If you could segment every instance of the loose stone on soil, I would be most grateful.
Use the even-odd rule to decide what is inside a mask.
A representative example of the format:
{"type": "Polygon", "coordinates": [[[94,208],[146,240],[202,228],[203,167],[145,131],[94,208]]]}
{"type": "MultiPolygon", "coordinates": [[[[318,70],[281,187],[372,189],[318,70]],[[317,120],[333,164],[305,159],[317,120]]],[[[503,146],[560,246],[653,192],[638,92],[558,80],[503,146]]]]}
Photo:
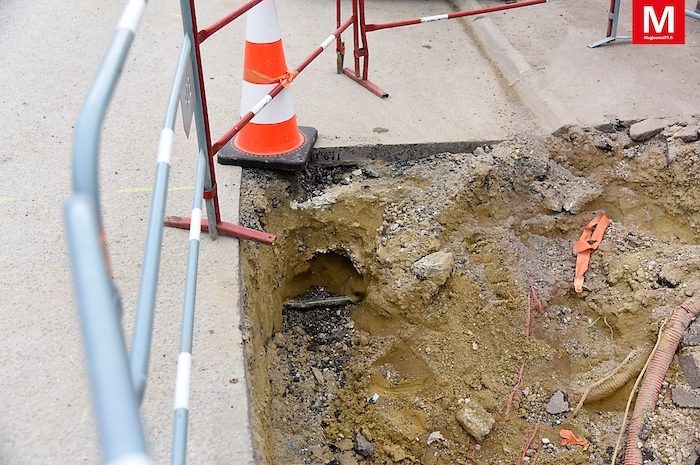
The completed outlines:
{"type": "Polygon", "coordinates": [[[668,121],[662,119],[653,118],[651,119],[644,120],[634,124],[630,128],[630,136],[632,140],[639,142],[643,142],[650,139],[663,131],[668,121]]]}
{"type": "Polygon", "coordinates": [[[696,346],[700,345],[700,319],[696,319],[689,327],[686,332],[684,336],[683,343],[684,346],[696,346]]]}
{"type": "Polygon", "coordinates": [[[693,125],[688,125],[675,135],[684,142],[689,143],[697,141],[700,137],[699,136],[700,127],[693,125]]]}
{"type": "Polygon", "coordinates": [[[315,367],[312,367],[311,370],[312,372],[314,377],[318,383],[319,384],[324,384],[325,380],[321,371],[315,367]]]}
{"type": "Polygon", "coordinates": [[[351,451],[353,448],[353,444],[352,440],[346,438],[338,442],[337,447],[342,451],[351,451]]]}
{"type": "Polygon", "coordinates": [[[408,455],[400,446],[393,444],[384,446],[384,451],[394,462],[399,462],[407,458],[408,455]]]}
{"type": "Polygon", "coordinates": [[[356,452],[364,457],[368,457],[374,454],[374,448],[373,444],[366,439],[361,433],[357,433],[355,437],[354,448],[356,452]]]}
{"type": "Polygon", "coordinates": [[[482,407],[472,400],[468,405],[464,407],[456,413],[456,419],[467,432],[476,439],[480,440],[484,438],[488,435],[495,423],[494,417],[482,407]]]}
{"type": "Polygon", "coordinates": [[[672,391],[672,399],[675,404],[680,407],[689,408],[700,408],[700,390],[696,389],[691,389],[685,386],[675,386],[672,391]]]}
{"type": "Polygon", "coordinates": [[[341,465],[358,465],[358,463],[356,459],[349,453],[345,453],[345,454],[340,455],[337,459],[338,464],[341,465]]]}
{"type": "Polygon", "coordinates": [[[439,251],[425,256],[413,264],[412,268],[413,274],[422,279],[429,279],[440,285],[444,284],[451,275],[454,265],[453,253],[439,251]]]}
{"type": "Polygon", "coordinates": [[[427,440],[427,444],[430,445],[434,442],[439,441],[444,441],[445,439],[440,432],[441,431],[433,431],[429,436],[427,440]]]}
{"type": "Polygon", "coordinates": [[[679,362],[684,371],[686,380],[691,387],[696,388],[700,388],[700,347],[686,347],[679,352],[678,357],[679,362]]]}
{"type": "Polygon", "coordinates": [[[569,411],[569,404],[565,397],[564,392],[560,391],[556,391],[549,401],[546,407],[547,413],[554,415],[564,413],[569,411]]]}

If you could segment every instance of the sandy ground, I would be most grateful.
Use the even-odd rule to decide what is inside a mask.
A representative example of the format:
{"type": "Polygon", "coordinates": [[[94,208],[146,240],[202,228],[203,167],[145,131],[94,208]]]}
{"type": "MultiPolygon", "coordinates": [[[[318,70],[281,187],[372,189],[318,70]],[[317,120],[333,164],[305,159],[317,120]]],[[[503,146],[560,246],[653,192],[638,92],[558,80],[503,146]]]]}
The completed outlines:
{"type": "MultiPolygon", "coordinates": [[[[480,148],[469,154],[440,154],[420,160],[380,161],[311,169],[302,175],[281,177],[247,171],[243,186],[252,193],[242,202],[247,223],[279,232],[275,247],[244,245],[251,378],[258,440],[265,446],[268,463],[318,464],[511,464],[517,461],[527,437],[534,434],[535,442],[521,452],[541,464],[610,462],[627,398],[664,317],[698,289],[700,274],[697,257],[700,234],[700,192],[692,169],[700,160],[700,142],[683,143],[674,136],[697,119],[669,120],[666,131],[644,144],[631,141],[625,124],[616,123],[596,129],[571,128],[549,138],[529,137],[480,148]],[[604,211],[613,221],[599,250],[594,253],[581,295],[573,291],[574,255],[571,247],[585,224],[604,211]],[[631,373],[619,389],[603,391],[575,419],[571,412],[586,386],[612,370],[632,349],[638,353],[626,369],[631,373]],[[325,292],[362,301],[349,306],[319,305],[310,310],[282,306],[284,302],[318,300],[325,292]],[[559,446],[562,429],[589,440],[591,447],[559,446]],[[458,419],[464,410],[481,417],[464,427],[458,419]],[[560,411],[548,405],[557,391],[565,405],[560,411]],[[515,387],[521,369],[523,382],[515,387]]],[[[643,450],[646,457],[659,457],[664,464],[695,462],[697,410],[677,408],[669,401],[670,389],[663,390],[661,410],[643,450]]],[[[686,383],[675,363],[667,378],[667,388],[686,383]]]]}

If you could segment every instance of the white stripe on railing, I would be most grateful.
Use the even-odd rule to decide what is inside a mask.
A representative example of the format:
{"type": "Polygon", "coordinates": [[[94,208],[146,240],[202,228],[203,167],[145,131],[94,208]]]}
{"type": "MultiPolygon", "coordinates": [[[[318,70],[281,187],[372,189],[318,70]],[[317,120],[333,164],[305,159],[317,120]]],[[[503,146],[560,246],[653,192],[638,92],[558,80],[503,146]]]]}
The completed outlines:
{"type": "Polygon", "coordinates": [[[321,48],[325,50],[336,38],[334,35],[330,35],[328,38],[323,41],[320,45],[321,48]]]}
{"type": "Polygon", "coordinates": [[[175,395],[174,410],[181,408],[188,409],[189,394],[190,386],[191,364],[191,353],[181,352],[178,357],[175,395]]]}
{"type": "Polygon", "coordinates": [[[195,208],[192,210],[191,219],[189,240],[195,239],[199,242],[201,235],[202,211],[200,208],[195,208]]]}
{"type": "Polygon", "coordinates": [[[151,461],[146,455],[140,454],[129,454],[108,462],[107,465],[151,465],[151,461]]]}
{"type": "Polygon", "coordinates": [[[251,122],[261,124],[274,124],[283,122],[288,120],[294,116],[294,108],[291,94],[288,89],[282,90],[274,99],[272,105],[267,105],[270,101],[268,94],[277,84],[255,84],[243,81],[241,98],[240,117],[244,116],[251,111],[256,115],[251,122]]]}
{"type": "Polygon", "coordinates": [[[166,128],[161,131],[161,134],[158,151],[157,162],[158,163],[164,162],[170,165],[173,142],[174,130],[166,128]]]}
{"type": "Polygon", "coordinates": [[[448,14],[439,14],[441,15],[436,15],[424,17],[420,18],[422,23],[446,19],[450,18],[448,14]]]}
{"type": "Polygon", "coordinates": [[[146,6],[146,0],[130,0],[123,12],[121,16],[117,27],[123,29],[129,30],[133,33],[135,33],[146,6]]]}

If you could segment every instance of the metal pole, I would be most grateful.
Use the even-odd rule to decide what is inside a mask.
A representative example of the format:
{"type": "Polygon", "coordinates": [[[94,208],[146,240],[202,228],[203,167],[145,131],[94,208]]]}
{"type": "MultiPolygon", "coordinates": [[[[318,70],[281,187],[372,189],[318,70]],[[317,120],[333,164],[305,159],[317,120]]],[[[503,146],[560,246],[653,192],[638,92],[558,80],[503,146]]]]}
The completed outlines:
{"type": "Polygon", "coordinates": [[[156,165],[156,171],[143,264],[132,342],[131,359],[131,375],[138,400],[142,401],[147,379],[152,335],[156,293],[160,263],[163,228],[163,221],[167,199],[170,163],[179,98],[184,79],[186,66],[191,66],[190,56],[191,42],[189,36],[184,36],[179,58],[166,109],[165,118],[161,134],[156,165]]]}
{"type": "Polygon", "coordinates": [[[197,33],[197,38],[200,44],[204,42],[209,37],[236,19],[244,14],[252,8],[264,0],[251,0],[232,12],[230,14],[219,20],[210,26],[203,29],[197,33]]]}
{"type": "Polygon", "coordinates": [[[184,465],[186,461],[187,437],[189,406],[189,396],[191,363],[194,323],[199,249],[201,232],[202,200],[204,180],[207,164],[207,158],[204,152],[200,151],[198,160],[190,228],[189,252],[186,272],[185,291],[181,328],[180,351],[178,358],[174,406],[174,423],[171,461],[171,465],[184,465]]]}
{"type": "MultiPolygon", "coordinates": [[[[194,0],[180,0],[182,20],[184,33],[188,35],[193,45],[191,55],[192,65],[195,71],[194,76],[195,120],[199,149],[207,155],[210,174],[205,179],[205,190],[210,191],[216,185],[215,164],[213,158],[214,154],[211,150],[211,140],[202,68],[199,44],[196,37],[197,31],[196,17],[194,9],[194,0]]],[[[217,193],[206,201],[210,237],[214,240],[218,237],[217,226],[221,221],[221,217],[217,193]]]]}
{"type": "Polygon", "coordinates": [[[686,9],[685,12],[686,16],[687,16],[694,19],[700,20],[700,10],[696,11],[691,11],[693,10],[686,9]]]}
{"type": "MultiPolygon", "coordinates": [[[[364,28],[365,32],[370,32],[378,30],[414,25],[429,22],[441,20],[452,19],[494,12],[507,10],[535,5],[544,3],[548,0],[529,0],[516,3],[492,6],[478,9],[461,11],[430,16],[390,22],[386,23],[372,24],[366,24],[364,28]]],[[[360,10],[360,17],[361,23],[364,23],[364,0],[359,0],[361,5],[360,10]]]]}
{"type": "Polygon", "coordinates": [[[127,354],[120,323],[120,318],[113,305],[112,285],[100,239],[100,226],[94,201],[86,195],[76,194],[66,203],[65,214],[68,241],[89,377],[101,447],[103,463],[119,463],[128,458],[132,458],[134,464],[149,464],[143,430],[139,415],[138,401],[133,391],[127,354]]]}

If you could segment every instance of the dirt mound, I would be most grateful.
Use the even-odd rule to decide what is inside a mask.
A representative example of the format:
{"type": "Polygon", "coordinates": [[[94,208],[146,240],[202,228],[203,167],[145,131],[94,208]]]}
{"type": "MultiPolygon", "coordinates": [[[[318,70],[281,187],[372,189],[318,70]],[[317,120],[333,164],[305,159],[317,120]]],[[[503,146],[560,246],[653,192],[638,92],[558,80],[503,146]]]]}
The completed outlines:
{"type": "MultiPolygon", "coordinates": [[[[515,140],[476,149],[473,153],[444,153],[413,160],[359,163],[350,166],[312,167],[304,174],[282,177],[248,170],[244,175],[243,222],[279,234],[274,247],[244,244],[245,277],[250,386],[255,401],[253,420],[266,463],[373,464],[517,464],[526,438],[539,426],[523,463],[608,463],[632,383],[586,406],[575,419],[570,417],[577,392],[615,367],[634,348],[645,349],[654,339],[660,320],[700,283],[700,186],[698,179],[700,143],[674,137],[695,121],[669,121],[664,131],[644,142],[631,141],[627,124],[617,122],[597,128],[566,128],[550,138],[515,140]],[[602,210],[613,220],[599,249],[594,253],[581,295],[573,292],[574,257],[571,246],[585,224],[602,210]],[[565,428],[590,441],[591,447],[559,446],[559,431],[565,428]],[[313,301],[311,308],[282,310],[289,299],[313,301]],[[344,306],[325,305],[339,295],[349,297],[344,306]],[[544,305],[540,313],[533,302],[537,297],[544,305]],[[514,389],[522,368],[522,382],[514,389]]],[[[654,422],[646,453],[672,463],[692,458],[698,413],[668,405],[654,422]],[[685,420],[664,426],[679,414],[685,420]]],[[[674,365],[667,379],[671,385],[683,382],[682,373],[674,365]]]]}

